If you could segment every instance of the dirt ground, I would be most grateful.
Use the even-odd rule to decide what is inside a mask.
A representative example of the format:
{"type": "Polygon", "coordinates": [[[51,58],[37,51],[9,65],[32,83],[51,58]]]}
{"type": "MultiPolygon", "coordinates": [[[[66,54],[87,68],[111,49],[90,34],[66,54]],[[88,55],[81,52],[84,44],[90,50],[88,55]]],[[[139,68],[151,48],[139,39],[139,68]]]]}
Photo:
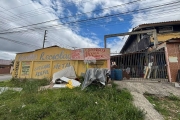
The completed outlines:
{"type": "Polygon", "coordinates": [[[145,120],[164,120],[164,119],[161,114],[160,114],[154,109],[152,104],[145,98],[143,94],[146,93],[154,94],[158,96],[168,96],[172,94],[173,94],[180,97],[180,88],[176,88],[175,89],[174,84],[166,82],[160,82],[142,81],[128,81],[125,80],[121,81],[114,81],[114,83],[118,84],[118,88],[121,89],[125,88],[129,90],[133,96],[134,100],[134,105],[142,109],[146,112],[146,115],[145,120]]]}

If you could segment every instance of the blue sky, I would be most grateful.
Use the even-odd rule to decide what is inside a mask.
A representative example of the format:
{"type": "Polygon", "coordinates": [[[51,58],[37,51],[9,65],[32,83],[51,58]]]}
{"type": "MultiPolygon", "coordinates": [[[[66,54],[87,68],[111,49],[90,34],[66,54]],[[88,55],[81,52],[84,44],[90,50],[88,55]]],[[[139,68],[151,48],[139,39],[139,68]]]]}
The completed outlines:
{"type": "MultiPolygon", "coordinates": [[[[180,8],[180,0],[163,0],[159,1],[155,0],[32,0],[0,0],[0,16],[1,14],[0,23],[0,59],[14,59],[15,53],[22,52],[31,51],[42,47],[43,36],[44,34],[44,30],[48,30],[47,35],[47,40],[45,44],[46,47],[54,45],[57,45],[61,47],[68,48],[72,49],[72,47],[82,48],[103,47],[104,45],[104,35],[109,34],[127,32],[132,30],[132,29],[140,24],[176,20],[180,20],[180,13],[178,12],[180,8]]],[[[111,48],[111,52],[115,53],[120,51],[126,40],[127,36],[123,37],[119,37],[113,38],[108,39],[108,47],[111,48]]]]}

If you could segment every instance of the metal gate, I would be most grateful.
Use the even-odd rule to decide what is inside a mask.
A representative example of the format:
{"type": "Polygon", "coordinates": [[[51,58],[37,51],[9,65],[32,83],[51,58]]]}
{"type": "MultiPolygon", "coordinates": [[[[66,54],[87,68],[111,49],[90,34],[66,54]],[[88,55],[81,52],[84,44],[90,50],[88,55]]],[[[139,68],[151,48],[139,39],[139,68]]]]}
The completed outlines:
{"type": "Polygon", "coordinates": [[[121,55],[111,56],[111,63],[114,62],[116,63],[117,67],[117,68],[125,70],[130,70],[129,75],[131,80],[147,80],[164,81],[168,81],[167,70],[166,64],[165,53],[164,48],[161,49],[153,52],[150,52],[146,51],[130,53],[121,55]]]}

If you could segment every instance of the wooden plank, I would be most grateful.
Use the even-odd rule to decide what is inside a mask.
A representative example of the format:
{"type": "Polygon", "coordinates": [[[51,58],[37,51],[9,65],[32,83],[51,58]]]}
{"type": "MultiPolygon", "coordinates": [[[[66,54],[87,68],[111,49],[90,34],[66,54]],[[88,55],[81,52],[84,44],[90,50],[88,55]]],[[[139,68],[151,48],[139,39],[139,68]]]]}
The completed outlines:
{"type": "Polygon", "coordinates": [[[146,67],[146,71],[144,77],[144,79],[146,79],[149,69],[150,68],[146,67]]]}

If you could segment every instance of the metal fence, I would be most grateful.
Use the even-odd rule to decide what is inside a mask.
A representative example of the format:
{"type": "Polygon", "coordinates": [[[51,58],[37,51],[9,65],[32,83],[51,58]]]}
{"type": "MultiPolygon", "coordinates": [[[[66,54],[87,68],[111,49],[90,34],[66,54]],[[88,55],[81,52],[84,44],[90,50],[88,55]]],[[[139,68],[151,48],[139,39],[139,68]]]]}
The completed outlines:
{"type": "Polygon", "coordinates": [[[162,49],[152,52],[142,51],[144,52],[137,52],[126,54],[121,55],[111,56],[111,63],[114,62],[117,66],[117,68],[125,70],[130,70],[129,75],[130,75],[130,79],[137,80],[151,80],[160,81],[158,80],[164,81],[168,81],[167,71],[165,55],[164,49],[162,49]]]}

